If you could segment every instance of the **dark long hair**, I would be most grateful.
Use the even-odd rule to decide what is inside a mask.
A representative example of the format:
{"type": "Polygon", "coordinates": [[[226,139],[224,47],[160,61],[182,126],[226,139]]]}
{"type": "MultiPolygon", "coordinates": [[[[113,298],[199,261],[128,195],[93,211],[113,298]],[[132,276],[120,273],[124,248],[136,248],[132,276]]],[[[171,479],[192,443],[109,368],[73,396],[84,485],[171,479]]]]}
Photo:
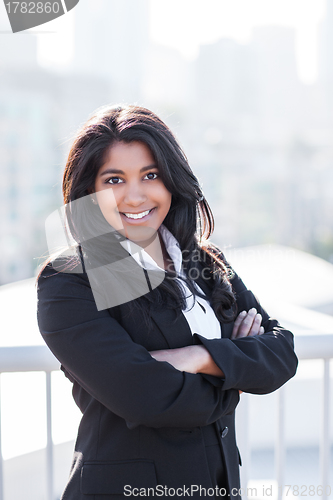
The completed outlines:
{"type": "MultiPolygon", "coordinates": [[[[214,229],[213,214],[197,180],[190,167],[187,159],[176,139],[164,122],[148,109],[133,105],[100,107],[77,133],[69,154],[63,177],[63,196],[66,207],[75,206],[74,201],[86,197],[93,191],[96,177],[99,170],[104,163],[111,147],[118,142],[130,143],[136,141],[146,144],[152,153],[162,181],[172,196],[171,207],[163,223],[178,241],[182,252],[188,257],[184,261],[185,282],[193,294],[200,295],[193,284],[192,278],[199,284],[203,277],[210,290],[210,301],[218,320],[225,322],[233,321],[235,314],[235,298],[229,281],[232,272],[225,261],[223,254],[212,244],[207,241],[214,229]]],[[[140,309],[149,324],[149,308],[162,305],[180,310],[185,309],[186,301],[182,287],[166,271],[166,276],[161,285],[142,297],[129,303],[129,309],[135,307],[140,309]]],[[[82,208],[75,214],[67,208],[67,214],[71,233],[78,243],[82,242],[80,228],[85,216],[82,208]]],[[[109,234],[106,228],[107,223],[101,213],[99,207],[95,206],[96,221],[91,226],[91,234],[85,232],[87,242],[93,241],[94,231],[105,235],[109,234]]],[[[47,264],[51,259],[44,263],[38,277],[47,264]]],[[[93,210],[90,203],[89,210],[93,210]]]]}

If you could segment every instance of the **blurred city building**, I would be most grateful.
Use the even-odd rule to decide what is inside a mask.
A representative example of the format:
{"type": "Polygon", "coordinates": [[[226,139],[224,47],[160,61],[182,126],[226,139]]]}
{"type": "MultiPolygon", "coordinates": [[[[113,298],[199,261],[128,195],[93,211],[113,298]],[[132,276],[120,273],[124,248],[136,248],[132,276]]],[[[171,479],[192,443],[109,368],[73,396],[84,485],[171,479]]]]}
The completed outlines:
{"type": "Polygon", "coordinates": [[[333,24],[333,4],[328,0],[326,2],[326,15],[321,24],[318,35],[319,43],[319,59],[318,57],[319,65],[319,82],[322,93],[323,99],[321,102],[324,112],[326,111],[325,116],[327,123],[333,126],[333,32],[332,28],[333,24]]]}
{"type": "Polygon", "coordinates": [[[295,34],[293,29],[280,26],[256,27],[249,43],[243,44],[224,38],[212,44],[202,45],[195,61],[186,60],[177,50],[153,43],[149,36],[149,0],[118,2],[114,0],[94,0],[94,2],[80,2],[75,9],[74,59],[65,72],[38,67],[36,37],[30,33],[9,35],[9,23],[2,21],[0,73],[0,177],[0,209],[2,224],[0,248],[3,257],[0,266],[0,285],[32,276],[47,251],[44,227],[45,218],[61,204],[61,176],[73,134],[95,109],[107,103],[133,102],[150,108],[162,117],[177,135],[213,209],[216,220],[214,240],[218,245],[232,247],[270,243],[292,246],[333,261],[333,167],[333,60],[332,56],[333,8],[327,1],[327,12],[318,32],[319,76],[315,84],[305,86],[298,78],[295,53],[295,34]]]}
{"type": "Polygon", "coordinates": [[[133,102],[139,100],[142,94],[142,83],[144,68],[144,60],[149,41],[149,7],[148,0],[127,0],[123,3],[116,0],[95,0],[91,2],[82,2],[77,5],[75,12],[75,56],[71,68],[71,72],[80,74],[83,79],[88,75],[107,79],[112,89],[112,101],[116,103],[118,101],[133,102]]]}
{"type": "MultiPolygon", "coordinates": [[[[23,70],[31,68],[36,69],[38,68],[36,53],[37,49],[37,37],[28,32],[13,35],[8,18],[5,15],[0,17],[0,52],[1,56],[0,61],[0,68],[1,70],[20,67],[23,70]]],[[[5,9],[1,13],[5,14],[5,9]]]]}

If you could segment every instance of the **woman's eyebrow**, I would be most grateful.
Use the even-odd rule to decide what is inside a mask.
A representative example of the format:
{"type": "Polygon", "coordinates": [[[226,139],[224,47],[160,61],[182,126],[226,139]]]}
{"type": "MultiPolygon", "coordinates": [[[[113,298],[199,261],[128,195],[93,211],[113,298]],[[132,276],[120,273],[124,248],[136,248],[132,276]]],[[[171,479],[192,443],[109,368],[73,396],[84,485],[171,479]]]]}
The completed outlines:
{"type": "MultiPolygon", "coordinates": [[[[98,175],[101,176],[102,176],[106,174],[120,174],[125,175],[125,172],[119,169],[116,169],[110,168],[103,171],[98,175]]],[[[158,167],[154,164],[140,168],[140,173],[150,170],[158,167]]]]}

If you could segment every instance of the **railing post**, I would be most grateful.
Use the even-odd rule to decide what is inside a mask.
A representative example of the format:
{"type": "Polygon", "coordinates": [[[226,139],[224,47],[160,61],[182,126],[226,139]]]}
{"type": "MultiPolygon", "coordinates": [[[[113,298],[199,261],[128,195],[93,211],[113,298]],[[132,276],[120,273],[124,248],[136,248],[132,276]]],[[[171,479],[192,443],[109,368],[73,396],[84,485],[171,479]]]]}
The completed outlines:
{"type": "Polygon", "coordinates": [[[249,395],[244,393],[240,395],[241,399],[237,408],[237,441],[240,451],[242,459],[242,465],[240,469],[240,475],[242,492],[242,498],[247,499],[247,489],[249,477],[249,472],[250,456],[249,427],[249,395]]]}
{"type": "Polygon", "coordinates": [[[54,470],[53,463],[53,450],[52,427],[52,411],[51,388],[51,372],[46,372],[46,403],[47,425],[47,445],[46,449],[47,459],[47,500],[54,500],[54,480],[53,471],[54,470]]]}
{"type": "Polygon", "coordinates": [[[330,451],[329,422],[329,417],[330,373],[329,369],[330,367],[330,359],[324,359],[324,370],[322,386],[322,425],[321,429],[320,452],[320,472],[321,484],[323,491],[322,499],[325,500],[327,499],[326,489],[329,484],[329,473],[330,451]]]}
{"type": "Polygon", "coordinates": [[[4,500],[4,484],[3,469],[3,465],[2,446],[1,436],[2,437],[1,431],[2,433],[1,426],[1,372],[0,374],[0,500],[4,500]]]}
{"type": "Polygon", "coordinates": [[[285,450],[284,418],[285,391],[284,385],[277,392],[277,401],[278,407],[277,409],[278,419],[277,438],[275,450],[275,464],[276,472],[275,476],[277,481],[278,493],[277,499],[282,500],[284,485],[284,472],[285,450]]]}

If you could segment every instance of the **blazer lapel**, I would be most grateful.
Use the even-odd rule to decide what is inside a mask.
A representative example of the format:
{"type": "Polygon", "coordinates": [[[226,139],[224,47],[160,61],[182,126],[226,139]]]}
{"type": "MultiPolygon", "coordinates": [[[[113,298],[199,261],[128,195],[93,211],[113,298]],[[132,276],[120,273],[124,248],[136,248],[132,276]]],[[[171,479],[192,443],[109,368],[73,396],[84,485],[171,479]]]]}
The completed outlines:
{"type": "Polygon", "coordinates": [[[178,348],[193,344],[193,337],[188,323],[183,314],[181,312],[177,318],[176,310],[164,308],[166,309],[156,310],[152,311],[151,314],[153,320],[163,336],[169,348],[178,348]]]}

